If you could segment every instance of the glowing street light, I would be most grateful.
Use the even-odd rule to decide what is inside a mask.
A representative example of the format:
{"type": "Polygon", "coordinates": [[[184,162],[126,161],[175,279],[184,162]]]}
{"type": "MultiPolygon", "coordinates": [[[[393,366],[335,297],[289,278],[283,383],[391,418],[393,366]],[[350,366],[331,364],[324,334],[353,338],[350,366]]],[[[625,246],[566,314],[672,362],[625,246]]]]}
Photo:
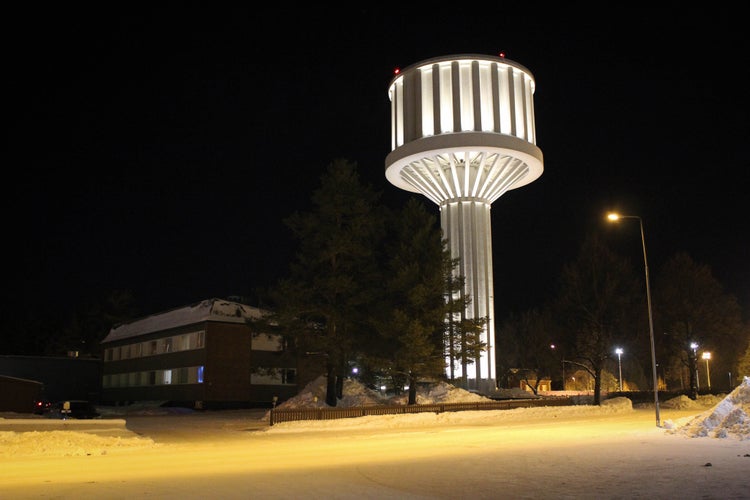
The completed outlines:
{"type": "Polygon", "coordinates": [[[615,352],[618,356],[619,378],[619,391],[622,392],[623,390],[622,377],[621,360],[621,356],[623,352],[623,348],[616,348],[615,352]]]}
{"type": "Polygon", "coordinates": [[[660,428],[660,416],[658,396],[658,379],[657,374],[653,322],[651,299],[648,267],[643,222],[640,216],[626,215],[620,215],[616,213],[609,213],[607,217],[609,221],[616,222],[622,219],[636,219],[639,221],[641,236],[643,252],[645,275],[648,313],[650,341],[652,363],[653,381],[653,386],[655,409],[656,425],[660,428]]]}
{"type": "Polygon", "coordinates": [[[710,392],[711,386],[710,376],[709,365],[709,361],[711,358],[711,353],[709,352],[703,352],[702,357],[702,359],[704,359],[706,363],[707,379],[707,383],[708,389],[710,392]]]}

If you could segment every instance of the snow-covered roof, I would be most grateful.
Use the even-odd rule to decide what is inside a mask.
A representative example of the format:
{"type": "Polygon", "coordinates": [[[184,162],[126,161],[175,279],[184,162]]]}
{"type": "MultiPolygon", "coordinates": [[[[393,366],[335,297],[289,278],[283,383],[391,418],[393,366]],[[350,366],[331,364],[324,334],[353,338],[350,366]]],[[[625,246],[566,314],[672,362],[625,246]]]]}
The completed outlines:
{"type": "Polygon", "coordinates": [[[195,304],[155,314],[124,324],[113,327],[107,336],[103,339],[102,343],[111,342],[188,325],[210,321],[230,323],[244,323],[249,318],[259,318],[266,313],[258,308],[230,301],[215,298],[204,300],[195,304]]]}

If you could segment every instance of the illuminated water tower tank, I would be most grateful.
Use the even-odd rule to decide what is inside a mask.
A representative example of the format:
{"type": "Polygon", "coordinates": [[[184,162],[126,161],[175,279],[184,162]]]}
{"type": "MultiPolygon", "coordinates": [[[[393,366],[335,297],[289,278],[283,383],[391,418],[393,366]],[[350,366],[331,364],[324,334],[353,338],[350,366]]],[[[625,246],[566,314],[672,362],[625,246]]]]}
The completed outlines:
{"type": "MultiPolygon", "coordinates": [[[[451,256],[460,260],[456,273],[466,278],[464,292],[472,300],[464,313],[466,318],[489,318],[481,337],[487,348],[475,364],[447,364],[448,377],[465,381],[468,389],[491,391],[496,389],[493,263],[490,211],[492,203],[508,191],[528,184],[540,177],[543,171],[543,154],[536,144],[533,97],[536,82],[528,69],[501,56],[464,54],[434,58],[416,63],[397,73],[391,82],[388,92],[391,103],[391,151],[386,157],[385,170],[388,181],[399,188],[424,195],[439,206],[443,236],[448,239],[451,256]]],[[[525,265],[521,262],[502,262],[503,267],[525,265]]]]}

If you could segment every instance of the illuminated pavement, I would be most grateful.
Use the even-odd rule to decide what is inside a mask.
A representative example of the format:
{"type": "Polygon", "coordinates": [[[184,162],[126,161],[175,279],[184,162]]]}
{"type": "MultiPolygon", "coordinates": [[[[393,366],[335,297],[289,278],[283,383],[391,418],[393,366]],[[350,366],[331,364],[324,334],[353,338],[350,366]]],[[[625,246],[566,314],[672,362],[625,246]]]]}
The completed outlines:
{"type": "MultiPolygon", "coordinates": [[[[46,498],[284,498],[570,498],[750,498],[750,441],[675,436],[654,425],[653,411],[637,410],[623,415],[543,421],[488,423],[407,428],[357,429],[289,432],[268,431],[255,414],[227,413],[221,418],[178,416],[129,417],[128,427],[137,435],[151,437],[157,444],[143,449],[115,450],[104,455],[0,459],[0,499],[46,498]]],[[[698,412],[668,409],[662,413],[662,420],[684,418],[698,412]]]]}

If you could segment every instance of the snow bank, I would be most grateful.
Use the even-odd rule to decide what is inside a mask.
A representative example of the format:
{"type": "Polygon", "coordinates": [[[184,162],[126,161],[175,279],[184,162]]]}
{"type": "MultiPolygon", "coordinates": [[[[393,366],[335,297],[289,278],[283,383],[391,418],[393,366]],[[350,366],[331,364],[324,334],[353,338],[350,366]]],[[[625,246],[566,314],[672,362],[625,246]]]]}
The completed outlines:
{"type": "Polygon", "coordinates": [[[670,420],[664,423],[670,433],[696,437],[733,438],[741,440],[750,440],[750,377],[745,376],[741,385],[736,388],[727,396],[712,408],[700,414],[681,426],[676,426],[670,420]]]}
{"type": "Polygon", "coordinates": [[[126,438],[94,435],[89,433],[70,431],[42,431],[22,432],[2,431],[0,435],[0,457],[53,456],[80,456],[103,455],[116,450],[138,449],[149,448],[156,446],[152,439],[141,437],[126,438]]]}
{"type": "MultiPolygon", "coordinates": [[[[388,397],[379,392],[368,388],[355,379],[347,379],[344,381],[343,398],[337,401],[337,407],[342,408],[391,404],[398,405],[405,405],[408,400],[408,394],[388,397]]],[[[417,404],[493,401],[489,398],[464,390],[444,382],[439,382],[428,386],[420,387],[417,393],[417,404]]],[[[325,402],[326,390],[326,375],[322,375],[309,383],[298,395],[287,400],[276,407],[280,409],[311,408],[323,408],[328,407],[325,402]]]]}

